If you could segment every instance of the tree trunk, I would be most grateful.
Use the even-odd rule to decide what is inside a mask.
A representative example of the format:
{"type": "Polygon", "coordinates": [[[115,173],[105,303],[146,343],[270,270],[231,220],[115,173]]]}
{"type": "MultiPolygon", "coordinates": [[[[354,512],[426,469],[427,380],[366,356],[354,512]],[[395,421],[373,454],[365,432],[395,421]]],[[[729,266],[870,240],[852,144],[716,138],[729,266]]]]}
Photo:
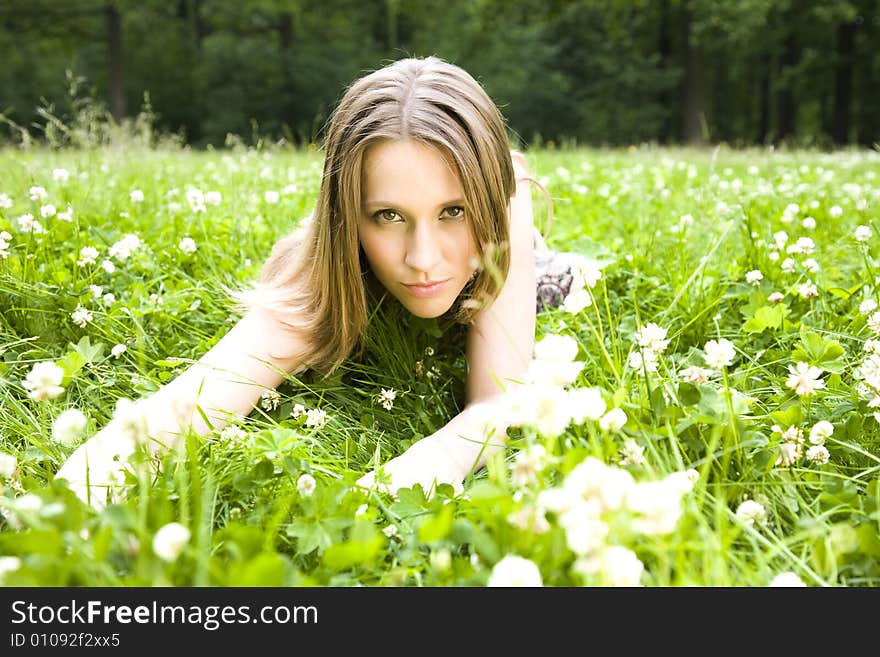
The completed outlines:
{"type": "MultiPolygon", "coordinates": [[[[669,4],[668,0],[661,0],[659,9],[660,13],[658,35],[658,66],[661,72],[665,72],[670,66],[672,58],[672,37],[670,33],[669,4]]],[[[664,113],[658,137],[659,143],[667,143],[675,138],[670,119],[672,115],[672,106],[673,100],[669,89],[663,87],[658,94],[657,100],[664,113]]]]}
{"type": "Polygon", "coordinates": [[[844,144],[849,141],[850,123],[850,111],[852,100],[852,84],[854,63],[853,57],[855,38],[857,27],[855,22],[839,25],[838,33],[837,60],[834,73],[834,94],[831,129],[831,137],[836,144],[844,144]]]}
{"type": "Polygon", "coordinates": [[[684,70],[683,93],[683,135],[685,143],[697,145],[705,143],[703,128],[705,117],[704,83],[702,57],[699,47],[692,42],[690,27],[691,21],[690,10],[686,2],[682,8],[682,15],[681,32],[685,63],[684,70]]]}
{"type": "Polygon", "coordinates": [[[794,132],[796,110],[791,85],[790,69],[796,65],[798,60],[797,42],[794,32],[789,32],[784,41],[782,55],[780,59],[780,75],[782,79],[778,92],[777,105],[777,139],[782,141],[790,137],[794,132]]]}
{"type": "Polygon", "coordinates": [[[126,115],[126,108],[124,84],[122,26],[121,16],[116,8],[112,4],[107,6],[105,12],[107,23],[107,30],[109,65],[108,88],[109,101],[111,114],[116,121],[120,122],[126,115]]]}

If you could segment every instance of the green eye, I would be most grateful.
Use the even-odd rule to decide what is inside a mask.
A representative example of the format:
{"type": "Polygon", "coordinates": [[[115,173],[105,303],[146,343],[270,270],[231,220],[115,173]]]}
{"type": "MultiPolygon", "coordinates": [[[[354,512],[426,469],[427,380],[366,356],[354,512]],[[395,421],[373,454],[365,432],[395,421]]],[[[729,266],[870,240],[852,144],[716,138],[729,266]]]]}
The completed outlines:
{"type": "Polygon", "coordinates": [[[458,219],[463,218],[464,214],[464,208],[460,206],[452,206],[445,209],[444,212],[444,216],[451,219],[458,219]]]}
{"type": "Polygon", "coordinates": [[[392,210],[386,209],[374,213],[373,218],[376,221],[380,223],[393,223],[399,220],[399,216],[397,212],[392,210]]]}

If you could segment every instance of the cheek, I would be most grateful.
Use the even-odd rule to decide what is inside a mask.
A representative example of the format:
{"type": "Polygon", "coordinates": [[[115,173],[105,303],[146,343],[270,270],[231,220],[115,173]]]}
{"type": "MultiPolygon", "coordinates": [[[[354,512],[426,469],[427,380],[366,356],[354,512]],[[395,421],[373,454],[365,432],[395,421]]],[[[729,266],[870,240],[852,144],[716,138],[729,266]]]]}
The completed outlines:
{"type": "Polygon", "coordinates": [[[378,235],[369,230],[364,230],[359,233],[359,239],[361,247],[369,263],[374,270],[380,270],[387,267],[393,263],[395,251],[396,250],[392,240],[387,236],[378,235]]]}

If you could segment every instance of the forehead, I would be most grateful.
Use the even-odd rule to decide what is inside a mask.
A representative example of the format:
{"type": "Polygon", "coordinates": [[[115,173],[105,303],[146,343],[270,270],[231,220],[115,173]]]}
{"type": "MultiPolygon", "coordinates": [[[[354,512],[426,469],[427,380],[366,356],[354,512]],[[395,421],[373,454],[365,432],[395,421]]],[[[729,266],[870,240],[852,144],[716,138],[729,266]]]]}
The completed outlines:
{"type": "Polygon", "coordinates": [[[451,199],[463,197],[463,190],[451,158],[437,147],[415,140],[387,140],[375,144],[368,148],[365,154],[363,168],[363,183],[364,201],[406,202],[420,199],[424,202],[439,199],[451,199]]]}

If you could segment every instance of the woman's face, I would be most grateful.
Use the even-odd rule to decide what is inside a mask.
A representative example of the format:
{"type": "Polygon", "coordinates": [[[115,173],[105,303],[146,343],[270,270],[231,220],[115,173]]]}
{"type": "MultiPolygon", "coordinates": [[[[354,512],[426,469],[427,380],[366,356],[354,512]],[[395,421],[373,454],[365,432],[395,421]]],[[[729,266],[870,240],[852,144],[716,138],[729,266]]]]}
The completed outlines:
{"type": "Polygon", "coordinates": [[[414,315],[425,318],[440,316],[450,308],[476,268],[478,252],[472,234],[463,189],[452,165],[438,150],[417,141],[398,140],[381,142],[369,148],[364,157],[362,210],[358,220],[359,241],[374,274],[387,290],[414,315]]]}

